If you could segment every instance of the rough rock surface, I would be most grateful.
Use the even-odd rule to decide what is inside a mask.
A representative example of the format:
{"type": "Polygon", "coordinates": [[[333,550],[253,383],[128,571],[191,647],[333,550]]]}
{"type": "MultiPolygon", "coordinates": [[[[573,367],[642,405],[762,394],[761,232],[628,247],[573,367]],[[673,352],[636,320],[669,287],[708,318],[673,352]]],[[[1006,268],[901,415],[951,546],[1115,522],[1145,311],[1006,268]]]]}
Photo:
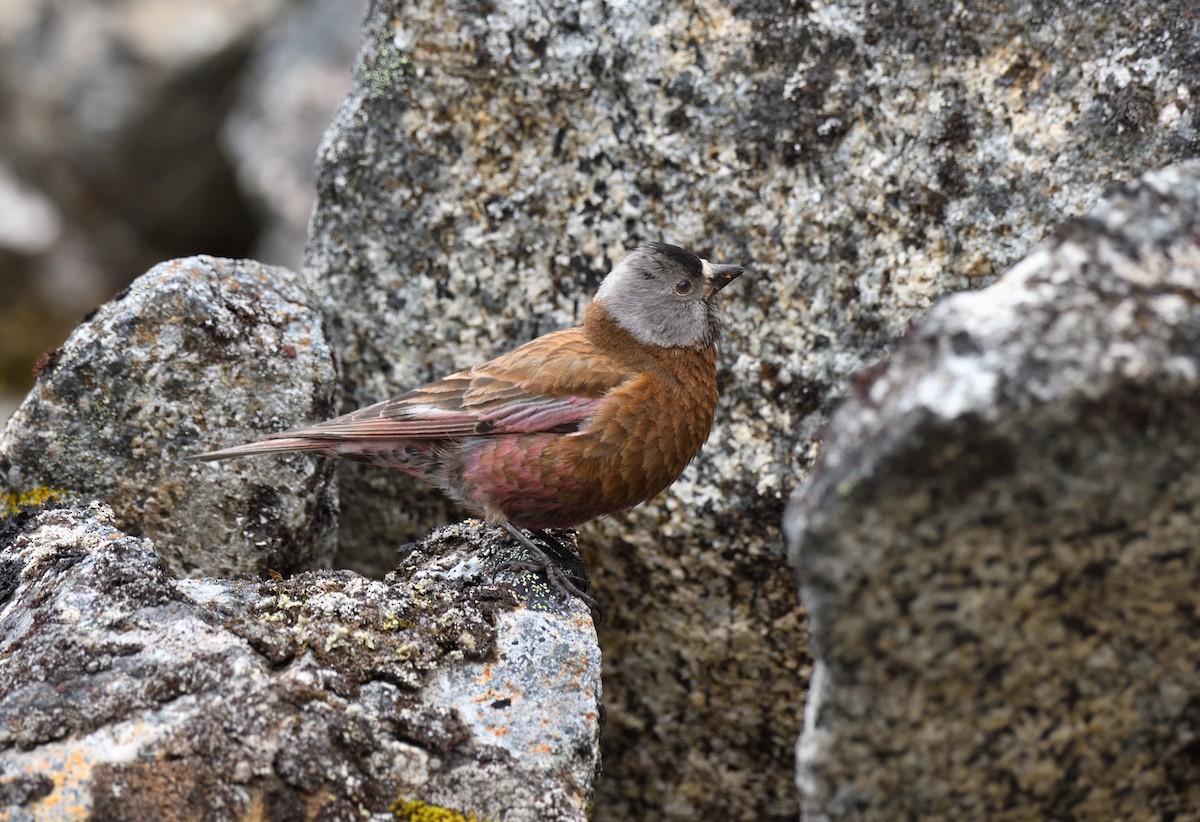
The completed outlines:
{"type": "Polygon", "coordinates": [[[1200,586],[1200,231],[1200,162],[1147,175],[1086,216],[1060,225],[1048,242],[987,289],[946,299],[933,308],[879,370],[862,378],[830,424],[816,475],[789,506],[788,526],[817,661],[798,756],[804,808],[810,818],[1184,818],[1200,810],[1200,625],[1195,598],[1200,586]]]}
{"type": "Polygon", "coordinates": [[[149,541],[122,534],[106,505],[83,507],[27,511],[2,523],[0,546],[0,814],[11,821],[69,815],[134,819],[198,818],[393,819],[389,809],[420,802],[489,819],[582,821],[598,763],[600,660],[591,620],[581,605],[520,606],[513,587],[489,581],[498,551],[482,528],[476,523],[430,536],[396,574],[381,582],[344,571],[309,572],[283,581],[172,579],[149,541]]]}
{"type": "Polygon", "coordinates": [[[64,345],[41,362],[38,382],[0,433],[0,491],[17,494],[49,489],[99,497],[111,505],[123,530],[151,538],[174,573],[218,575],[284,573],[330,563],[337,498],[329,463],[300,456],[204,465],[184,462],[183,457],[331,415],[338,389],[334,366],[321,319],[296,273],[251,262],[198,257],[158,265],[77,329],[64,345]]]}
{"type": "MultiPolygon", "coordinates": [[[[597,819],[794,818],[793,747],[806,675],[801,623],[776,526],[792,481],[809,470],[826,402],[844,389],[849,374],[875,360],[940,293],[982,286],[1032,248],[1051,225],[1096,203],[1106,185],[1200,151],[1200,22],[1191,0],[1058,4],[1052,14],[1029,0],[922,3],[642,3],[562,2],[421,3],[374,0],[352,90],[326,137],[307,262],[335,311],[330,330],[346,367],[347,407],[375,401],[579,319],[601,276],[638,241],[668,239],[751,267],[724,295],[729,319],[721,372],[724,394],[710,444],[681,481],[651,505],[585,528],[580,539],[611,617],[603,624],[609,721],[597,819]]],[[[402,478],[349,465],[341,471],[343,564],[387,568],[372,552],[440,517],[439,503],[402,478]]]]}

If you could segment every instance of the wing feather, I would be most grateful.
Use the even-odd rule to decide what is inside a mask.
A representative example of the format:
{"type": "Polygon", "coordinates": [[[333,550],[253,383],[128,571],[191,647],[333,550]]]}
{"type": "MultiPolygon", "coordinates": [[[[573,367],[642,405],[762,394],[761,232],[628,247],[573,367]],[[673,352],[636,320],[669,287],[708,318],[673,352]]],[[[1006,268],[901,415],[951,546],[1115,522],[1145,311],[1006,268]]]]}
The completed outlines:
{"type": "Polygon", "coordinates": [[[515,433],[575,430],[593,415],[611,391],[635,375],[604,354],[597,353],[579,327],[545,335],[495,359],[401,395],[325,422],[280,433],[271,438],[300,437],[332,439],[435,439],[515,433]]]}

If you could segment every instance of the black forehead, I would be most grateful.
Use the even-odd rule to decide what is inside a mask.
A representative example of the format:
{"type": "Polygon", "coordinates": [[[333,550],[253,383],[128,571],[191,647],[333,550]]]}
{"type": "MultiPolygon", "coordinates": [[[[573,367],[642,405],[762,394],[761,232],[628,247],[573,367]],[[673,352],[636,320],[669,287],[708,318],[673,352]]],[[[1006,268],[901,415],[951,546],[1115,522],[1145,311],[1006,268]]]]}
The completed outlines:
{"type": "Polygon", "coordinates": [[[670,263],[676,265],[688,275],[694,277],[700,277],[703,273],[701,259],[694,254],[680,247],[664,243],[651,242],[642,246],[652,254],[662,259],[663,263],[670,263]]]}

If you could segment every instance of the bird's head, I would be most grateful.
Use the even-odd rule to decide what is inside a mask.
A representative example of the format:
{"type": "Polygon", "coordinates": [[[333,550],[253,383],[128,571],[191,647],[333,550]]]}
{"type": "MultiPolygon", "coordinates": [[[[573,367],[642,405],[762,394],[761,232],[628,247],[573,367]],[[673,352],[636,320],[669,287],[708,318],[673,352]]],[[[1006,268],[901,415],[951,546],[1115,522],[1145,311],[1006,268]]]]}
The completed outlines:
{"type": "Polygon", "coordinates": [[[720,333],[720,312],[716,302],[716,294],[745,270],[741,266],[711,263],[682,248],[662,243],[649,243],[639,247],[624,258],[602,282],[596,296],[611,317],[636,339],[644,344],[667,347],[716,345],[720,333]]]}

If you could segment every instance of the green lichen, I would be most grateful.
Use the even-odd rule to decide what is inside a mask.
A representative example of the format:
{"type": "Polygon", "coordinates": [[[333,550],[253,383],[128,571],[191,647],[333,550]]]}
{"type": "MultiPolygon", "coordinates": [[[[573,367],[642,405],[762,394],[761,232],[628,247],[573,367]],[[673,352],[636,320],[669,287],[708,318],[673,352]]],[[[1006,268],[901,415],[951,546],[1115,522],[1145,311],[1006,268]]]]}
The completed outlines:
{"type": "Polygon", "coordinates": [[[0,518],[14,515],[25,509],[35,507],[50,501],[60,500],[69,493],[63,489],[55,489],[43,486],[40,486],[21,492],[5,492],[0,495],[0,518]]]}
{"type": "Polygon", "coordinates": [[[393,92],[402,85],[411,70],[409,54],[397,48],[390,39],[381,38],[374,64],[368,67],[365,74],[366,98],[372,100],[381,98],[393,92]]]}
{"type": "Polygon", "coordinates": [[[419,800],[399,799],[392,804],[390,808],[395,818],[404,822],[487,822],[473,813],[464,813],[439,806],[429,804],[419,800]]]}

